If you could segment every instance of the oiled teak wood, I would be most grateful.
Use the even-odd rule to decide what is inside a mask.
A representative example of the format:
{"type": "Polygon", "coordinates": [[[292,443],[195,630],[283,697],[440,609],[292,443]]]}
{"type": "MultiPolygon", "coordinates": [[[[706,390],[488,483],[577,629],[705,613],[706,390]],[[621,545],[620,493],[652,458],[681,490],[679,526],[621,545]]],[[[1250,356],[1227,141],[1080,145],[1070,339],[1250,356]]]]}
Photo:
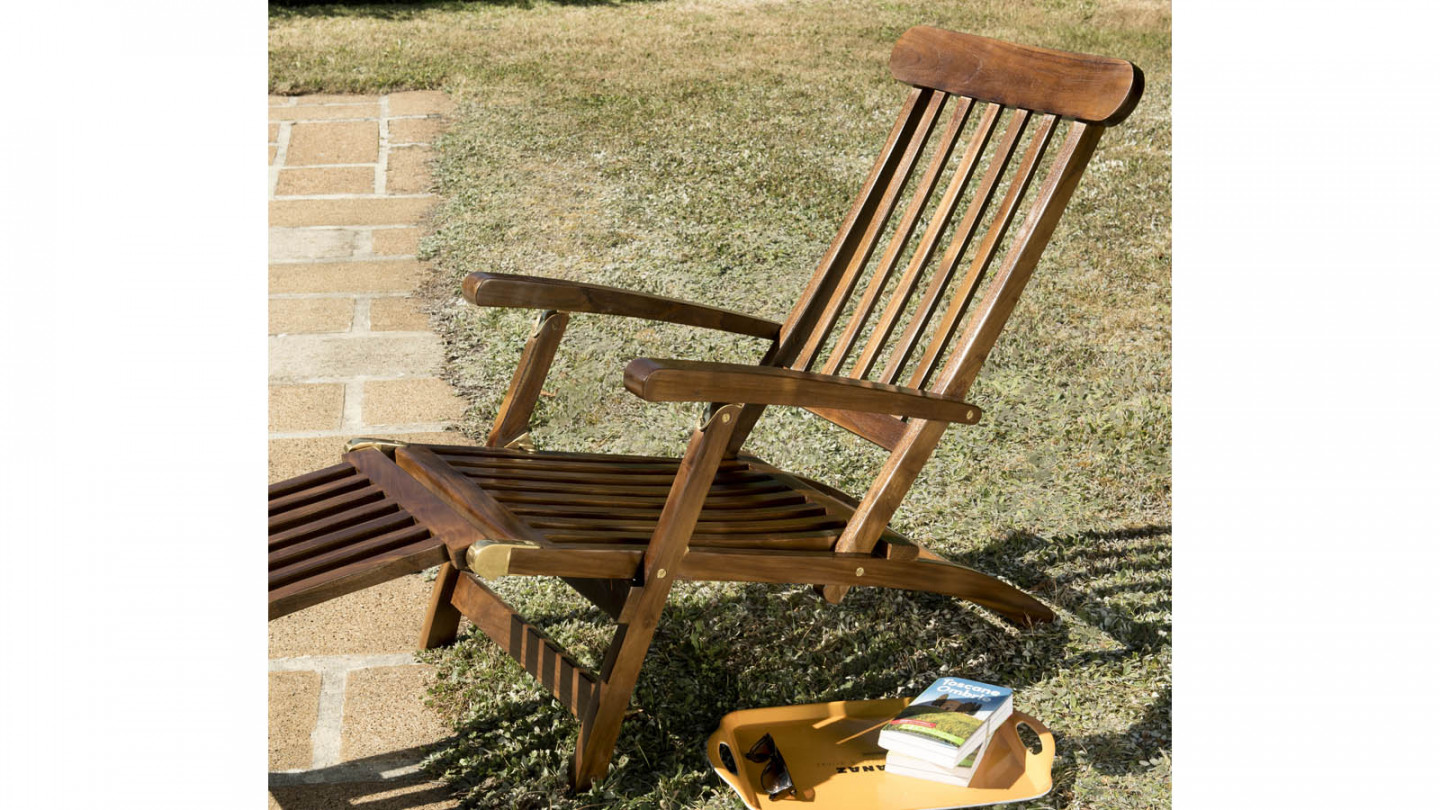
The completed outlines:
{"type": "Polygon", "coordinates": [[[487,441],[490,446],[509,446],[527,433],[529,422],[569,320],[569,313],[546,311],[538,318],[536,326],[521,355],[509,388],[500,408],[487,441]]]}
{"type": "Polygon", "coordinates": [[[934,592],[969,601],[1021,626],[1055,619],[1049,607],[1009,583],[949,562],[887,525],[951,424],[975,424],[982,414],[967,396],[1037,265],[1105,130],[1123,120],[1140,100],[1144,75],[1127,61],[1013,44],[924,26],[908,30],[893,48],[889,68],[907,88],[896,119],[836,234],[783,324],[726,309],[581,282],[474,272],[464,282],[464,295],[478,305],[542,310],[485,447],[413,446],[350,453],[346,463],[279,484],[271,489],[271,609],[290,610],[425,564],[442,564],[420,642],[427,647],[453,640],[462,614],[518,661],[582,723],[571,778],[584,788],[606,774],[625,711],[675,579],[804,584],[838,602],[852,586],[873,586],[934,592]],[[620,315],[721,330],[770,342],[756,365],[640,357],[625,368],[625,388],[648,401],[707,403],[711,417],[692,436],[683,458],[545,452],[522,440],[571,313],[620,315]],[[741,451],[752,428],[771,406],[802,407],[886,449],[889,457],[859,498],[776,468],[741,451]],[[481,581],[500,576],[558,576],[616,620],[615,635],[598,670],[587,669],[506,604],[481,581]]]}
{"type": "Polygon", "coordinates": [[[899,415],[969,424],[980,421],[980,409],[973,404],[919,390],[839,376],[771,367],[721,363],[639,358],[627,365],[624,379],[627,390],[646,401],[714,401],[725,399],[747,403],[794,405],[837,410],[899,415]]]}
{"type": "Polygon", "coordinates": [[[476,272],[470,274],[463,283],[464,297],[481,307],[515,307],[572,312],[598,313],[634,317],[726,331],[772,340],[779,332],[779,325],[763,319],[731,311],[659,296],[599,285],[537,277],[476,272]]]}

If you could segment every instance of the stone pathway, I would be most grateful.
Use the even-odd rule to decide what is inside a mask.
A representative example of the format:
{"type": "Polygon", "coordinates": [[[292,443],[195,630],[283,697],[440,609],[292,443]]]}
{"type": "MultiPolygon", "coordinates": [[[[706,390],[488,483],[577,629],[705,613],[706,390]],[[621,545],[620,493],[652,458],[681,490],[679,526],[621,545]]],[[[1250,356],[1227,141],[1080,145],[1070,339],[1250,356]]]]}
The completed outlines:
{"type": "MultiPolygon", "coordinates": [[[[459,433],[443,433],[465,405],[436,374],[442,359],[440,342],[408,296],[427,272],[415,256],[422,222],[430,206],[429,145],[442,128],[451,103],[442,92],[407,92],[378,96],[271,97],[269,133],[270,261],[269,273],[270,481],[275,481],[337,462],[344,442],[357,434],[469,444],[459,433]]],[[[423,703],[428,670],[412,658],[431,586],[416,574],[301,611],[270,623],[270,806],[277,809],[339,807],[375,802],[387,808],[450,808],[445,789],[422,778],[415,767],[428,747],[449,731],[423,703]]]]}

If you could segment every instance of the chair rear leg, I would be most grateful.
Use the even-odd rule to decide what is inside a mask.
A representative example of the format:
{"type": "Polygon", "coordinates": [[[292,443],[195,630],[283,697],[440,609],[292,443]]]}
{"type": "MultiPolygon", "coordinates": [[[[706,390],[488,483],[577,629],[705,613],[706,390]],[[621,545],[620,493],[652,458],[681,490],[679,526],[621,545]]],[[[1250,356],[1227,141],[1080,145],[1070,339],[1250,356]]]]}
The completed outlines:
{"type": "Polygon", "coordinates": [[[429,649],[454,643],[458,635],[461,612],[451,603],[460,572],[451,562],[442,563],[433,589],[432,595],[420,636],[419,645],[421,649],[429,649]]]}

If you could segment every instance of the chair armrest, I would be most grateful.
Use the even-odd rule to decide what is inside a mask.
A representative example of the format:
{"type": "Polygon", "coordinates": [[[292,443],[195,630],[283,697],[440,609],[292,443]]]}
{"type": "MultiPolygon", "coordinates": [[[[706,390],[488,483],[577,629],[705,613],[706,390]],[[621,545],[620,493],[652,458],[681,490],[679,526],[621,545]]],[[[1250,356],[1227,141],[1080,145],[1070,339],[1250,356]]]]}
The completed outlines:
{"type": "Polygon", "coordinates": [[[777,338],[781,328],[780,324],[740,313],[664,297],[599,285],[555,279],[515,275],[475,272],[465,278],[463,288],[465,297],[477,306],[549,309],[568,312],[585,312],[634,317],[713,329],[773,340],[777,338]]]}
{"type": "Polygon", "coordinates": [[[626,390],[648,401],[713,402],[797,406],[874,413],[973,424],[980,419],[981,408],[960,400],[915,389],[838,376],[774,367],[724,363],[638,358],[627,364],[624,379],[626,390]]]}

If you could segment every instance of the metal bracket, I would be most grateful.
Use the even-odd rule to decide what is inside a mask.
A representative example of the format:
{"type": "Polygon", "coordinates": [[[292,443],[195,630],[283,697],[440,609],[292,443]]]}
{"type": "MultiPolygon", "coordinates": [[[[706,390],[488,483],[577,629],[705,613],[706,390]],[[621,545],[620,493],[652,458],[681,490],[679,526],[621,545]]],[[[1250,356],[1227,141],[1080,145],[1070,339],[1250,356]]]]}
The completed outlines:
{"type": "Polygon", "coordinates": [[[400,440],[366,437],[357,437],[349,440],[344,445],[343,452],[348,453],[363,449],[377,449],[391,456],[397,448],[407,447],[408,443],[400,440]]]}
{"type": "Polygon", "coordinates": [[[515,547],[538,548],[536,544],[524,541],[512,542],[500,542],[485,540],[472,544],[465,552],[466,569],[488,580],[492,580],[508,575],[511,552],[515,547]]]}
{"type": "Polygon", "coordinates": [[[504,445],[504,449],[517,450],[528,452],[535,452],[536,448],[532,438],[531,433],[527,431],[504,445]]]}

